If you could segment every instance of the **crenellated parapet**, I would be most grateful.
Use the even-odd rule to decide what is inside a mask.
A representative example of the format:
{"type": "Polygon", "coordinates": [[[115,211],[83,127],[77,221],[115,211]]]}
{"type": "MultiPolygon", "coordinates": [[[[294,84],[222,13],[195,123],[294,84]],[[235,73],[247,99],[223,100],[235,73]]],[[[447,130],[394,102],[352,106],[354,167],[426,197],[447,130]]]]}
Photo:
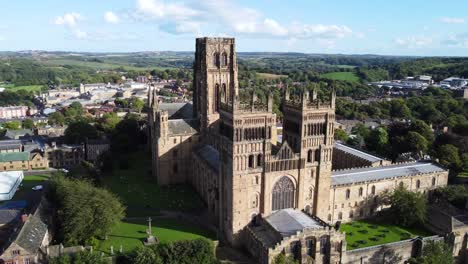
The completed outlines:
{"type": "Polygon", "coordinates": [[[335,110],[336,93],[334,88],[331,89],[330,100],[322,100],[318,99],[317,93],[316,89],[314,89],[311,97],[308,90],[304,90],[299,98],[294,98],[290,97],[288,88],[285,88],[285,94],[283,100],[283,107],[290,108],[298,111],[311,110],[335,110]]]}

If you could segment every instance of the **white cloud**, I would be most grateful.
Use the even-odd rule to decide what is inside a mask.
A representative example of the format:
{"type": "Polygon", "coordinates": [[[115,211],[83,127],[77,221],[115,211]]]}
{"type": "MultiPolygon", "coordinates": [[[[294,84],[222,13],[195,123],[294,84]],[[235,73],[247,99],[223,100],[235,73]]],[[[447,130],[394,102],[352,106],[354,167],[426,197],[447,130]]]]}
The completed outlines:
{"type": "Polygon", "coordinates": [[[114,13],[110,11],[106,11],[108,12],[105,12],[104,17],[105,21],[112,24],[116,24],[119,23],[120,20],[118,16],[114,13]]]}
{"type": "Polygon", "coordinates": [[[79,21],[83,19],[81,15],[80,14],[75,12],[70,12],[72,13],[67,13],[62,16],[55,17],[54,24],[59,25],[63,25],[71,27],[75,27],[79,21]]]}
{"type": "Polygon", "coordinates": [[[448,17],[444,17],[439,20],[443,23],[450,24],[463,24],[465,23],[465,19],[464,18],[448,17]]]}
{"type": "Polygon", "coordinates": [[[75,30],[74,32],[73,30],[73,36],[77,39],[81,39],[79,40],[86,39],[88,38],[88,33],[80,30],[75,30]]]}
{"type": "Polygon", "coordinates": [[[446,39],[442,41],[442,44],[452,47],[457,47],[468,48],[468,32],[459,34],[455,35],[452,35],[450,36],[446,39]]]}
{"type": "Polygon", "coordinates": [[[395,39],[395,43],[401,46],[403,46],[409,48],[418,48],[430,45],[432,42],[432,38],[424,36],[408,36],[410,37],[402,38],[397,38],[395,39]]]}
{"type": "MultiPolygon", "coordinates": [[[[169,33],[178,34],[193,33],[199,36],[202,32],[202,28],[208,26],[211,30],[214,25],[218,31],[225,33],[239,35],[247,35],[256,37],[311,39],[336,39],[345,37],[351,35],[352,31],[349,27],[342,25],[307,24],[296,22],[285,25],[272,18],[267,17],[257,10],[239,5],[235,2],[231,0],[208,0],[187,3],[181,2],[172,2],[161,0],[136,0],[136,12],[131,16],[139,20],[150,20],[155,21],[160,24],[160,29],[169,33]]],[[[210,32],[203,32],[205,34],[210,34],[210,32]]]]}

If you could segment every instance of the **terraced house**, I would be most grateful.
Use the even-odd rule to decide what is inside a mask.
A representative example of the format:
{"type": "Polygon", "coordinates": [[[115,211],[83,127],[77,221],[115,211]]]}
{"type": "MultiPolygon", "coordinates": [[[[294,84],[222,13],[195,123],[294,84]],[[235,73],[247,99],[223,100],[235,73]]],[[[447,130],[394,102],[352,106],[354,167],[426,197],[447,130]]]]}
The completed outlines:
{"type": "Polygon", "coordinates": [[[328,101],[318,98],[317,93],[304,92],[298,97],[291,96],[286,88],[282,104],[283,114],[283,140],[278,143],[276,127],[277,120],[273,110],[273,98],[271,94],[263,103],[253,93],[248,104],[239,100],[238,73],[234,38],[197,38],[196,44],[193,91],[193,104],[170,106],[159,103],[156,89],[149,91],[149,125],[153,175],[160,185],[191,183],[204,200],[222,239],[235,246],[243,246],[261,263],[271,263],[274,257],[281,252],[292,255],[303,263],[358,263],[362,252],[346,251],[345,234],[331,228],[338,221],[344,222],[371,216],[381,209],[376,206],[376,198],[383,192],[405,184],[412,191],[425,192],[447,184],[448,171],[429,161],[400,164],[394,164],[382,158],[334,142],[335,118],[335,92],[331,88],[328,101]]]}

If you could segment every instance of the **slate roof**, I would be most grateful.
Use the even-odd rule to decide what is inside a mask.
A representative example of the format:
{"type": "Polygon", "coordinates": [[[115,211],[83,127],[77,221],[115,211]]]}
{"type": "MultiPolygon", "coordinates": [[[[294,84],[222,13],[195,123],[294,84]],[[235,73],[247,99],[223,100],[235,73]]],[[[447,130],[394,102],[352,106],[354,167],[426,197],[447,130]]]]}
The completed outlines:
{"type": "Polygon", "coordinates": [[[398,177],[402,177],[409,176],[417,174],[424,174],[436,172],[443,172],[447,170],[433,163],[429,162],[416,162],[414,163],[409,163],[386,166],[379,167],[375,167],[352,169],[332,172],[332,185],[338,185],[358,183],[358,182],[375,181],[391,178],[398,177]]]}
{"type": "Polygon", "coordinates": [[[193,105],[190,103],[160,103],[159,105],[159,109],[168,112],[169,119],[188,119],[193,118],[193,105]]]}
{"type": "Polygon", "coordinates": [[[47,226],[40,218],[38,215],[32,215],[25,223],[22,228],[15,241],[16,244],[25,249],[29,252],[34,253],[38,251],[41,246],[44,238],[48,231],[47,226]]]}
{"type": "Polygon", "coordinates": [[[207,162],[207,164],[217,172],[219,172],[220,160],[220,156],[218,151],[211,146],[209,145],[204,145],[195,151],[198,156],[207,162]]]}
{"type": "Polygon", "coordinates": [[[3,209],[5,210],[0,210],[0,225],[4,225],[12,222],[18,219],[20,219],[19,218],[21,214],[21,210],[9,209],[3,209]]]}
{"type": "Polygon", "coordinates": [[[34,135],[33,131],[30,129],[24,129],[14,130],[8,129],[6,133],[5,134],[5,138],[13,139],[17,139],[20,137],[27,135],[34,135]]]}
{"type": "Polygon", "coordinates": [[[335,142],[334,148],[338,149],[342,151],[353,155],[361,158],[370,162],[378,162],[384,160],[381,158],[362,151],[355,148],[350,147],[340,143],[335,142]]]}
{"type": "Polygon", "coordinates": [[[10,152],[8,153],[0,153],[0,162],[19,161],[28,161],[29,159],[29,152],[10,152]]]}
{"type": "Polygon", "coordinates": [[[17,149],[21,149],[22,145],[22,142],[19,140],[0,140],[0,150],[6,150],[17,149]]]}
{"type": "Polygon", "coordinates": [[[294,235],[299,231],[302,231],[306,229],[319,229],[324,228],[324,226],[306,214],[299,210],[291,209],[284,209],[273,212],[273,213],[264,219],[279,233],[284,237],[288,237],[294,235]]]}
{"type": "Polygon", "coordinates": [[[169,135],[177,135],[192,134],[197,133],[198,124],[198,120],[194,119],[178,119],[174,120],[168,120],[168,125],[169,135]]]}

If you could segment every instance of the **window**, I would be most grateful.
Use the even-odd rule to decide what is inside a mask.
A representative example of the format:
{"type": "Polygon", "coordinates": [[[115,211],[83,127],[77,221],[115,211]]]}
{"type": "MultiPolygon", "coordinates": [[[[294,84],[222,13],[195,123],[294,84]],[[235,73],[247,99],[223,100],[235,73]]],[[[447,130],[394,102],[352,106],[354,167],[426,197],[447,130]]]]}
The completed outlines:
{"type": "Polygon", "coordinates": [[[372,186],[371,190],[371,194],[374,195],[375,195],[376,188],[374,187],[376,186],[372,186]]]}
{"type": "Polygon", "coordinates": [[[338,215],[338,220],[342,220],[342,212],[339,212],[338,215]]]}
{"type": "Polygon", "coordinates": [[[318,148],[315,152],[315,161],[320,162],[320,151],[318,148]]]}
{"type": "Polygon", "coordinates": [[[13,257],[14,256],[20,255],[20,250],[13,250],[12,253],[13,257]]]}
{"type": "Polygon", "coordinates": [[[416,188],[419,189],[420,187],[420,180],[417,180],[416,183],[416,188]]]}
{"type": "Polygon", "coordinates": [[[399,185],[400,188],[403,188],[404,187],[404,183],[402,182],[400,182],[399,185]]]}
{"type": "Polygon", "coordinates": [[[350,197],[350,189],[347,189],[346,192],[346,199],[349,199],[350,197]]]}
{"type": "Polygon", "coordinates": [[[331,221],[331,214],[328,214],[328,221],[331,221]]]}
{"type": "Polygon", "coordinates": [[[262,165],[262,156],[260,153],[257,157],[257,167],[263,166],[262,165]]]}
{"type": "Polygon", "coordinates": [[[219,67],[220,63],[220,57],[219,53],[214,53],[213,56],[213,66],[218,67],[219,67]]]}
{"type": "Polygon", "coordinates": [[[173,143],[176,144],[177,143],[177,139],[175,138],[174,137],[173,143]]]}
{"type": "Polygon", "coordinates": [[[349,218],[353,218],[353,212],[352,209],[349,213],[349,218]]]}
{"type": "Polygon", "coordinates": [[[312,162],[312,154],[313,154],[312,150],[309,150],[307,154],[307,162],[312,162]]]}
{"type": "Polygon", "coordinates": [[[248,160],[248,166],[249,168],[253,168],[254,166],[254,157],[253,155],[249,155],[248,160]]]}
{"type": "Polygon", "coordinates": [[[258,186],[259,182],[259,176],[255,176],[255,184],[257,184],[258,186]]]}
{"type": "Polygon", "coordinates": [[[360,198],[363,194],[363,189],[361,186],[359,189],[359,196],[360,198]]]}
{"type": "Polygon", "coordinates": [[[221,57],[221,66],[227,66],[228,62],[228,57],[226,53],[223,53],[221,57]]]}
{"type": "Polygon", "coordinates": [[[432,178],[432,186],[435,186],[436,184],[436,178],[432,178]]]}

